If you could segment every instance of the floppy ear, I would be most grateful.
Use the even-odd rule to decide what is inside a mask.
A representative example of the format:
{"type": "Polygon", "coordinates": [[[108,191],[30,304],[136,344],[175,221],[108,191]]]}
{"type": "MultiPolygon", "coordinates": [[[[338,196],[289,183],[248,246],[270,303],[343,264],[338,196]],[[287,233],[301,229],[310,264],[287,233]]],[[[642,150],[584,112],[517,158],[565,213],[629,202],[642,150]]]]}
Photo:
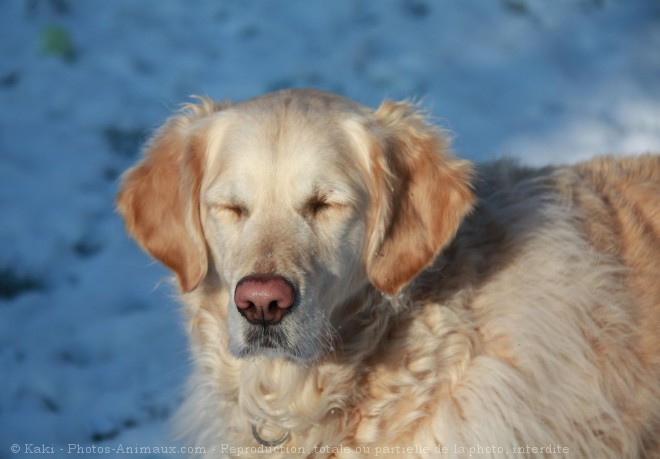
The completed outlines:
{"type": "Polygon", "coordinates": [[[207,273],[208,263],[207,249],[200,220],[200,192],[206,144],[202,133],[195,130],[194,121],[222,108],[205,98],[199,106],[189,105],[182,114],[172,117],[159,130],[147,146],[144,158],[139,164],[125,173],[117,199],[117,208],[123,216],[128,230],[144,250],[160,261],[175,273],[182,291],[189,292],[198,286],[207,273]]]}
{"type": "Polygon", "coordinates": [[[448,140],[408,103],[384,102],[375,113],[376,122],[372,129],[376,135],[370,151],[372,173],[376,192],[373,198],[374,211],[370,215],[367,257],[367,271],[372,284],[381,291],[394,296],[425,268],[433,262],[444,246],[452,240],[462,220],[472,207],[474,197],[470,186],[471,166],[468,162],[455,159],[449,153],[448,140]]]}

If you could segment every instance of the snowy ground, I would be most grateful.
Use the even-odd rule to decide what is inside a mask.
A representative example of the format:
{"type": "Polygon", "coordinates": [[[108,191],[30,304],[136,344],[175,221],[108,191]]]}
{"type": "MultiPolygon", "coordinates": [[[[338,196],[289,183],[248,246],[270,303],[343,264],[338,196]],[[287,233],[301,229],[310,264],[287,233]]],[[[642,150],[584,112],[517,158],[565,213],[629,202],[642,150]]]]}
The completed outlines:
{"type": "MultiPolygon", "coordinates": [[[[192,93],[222,99],[243,99],[277,88],[307,86],[335,91],[372,106],[385,98],[418,98],[454,133],[457,153],[474,161],[513,155],[532,165],[572,161],[600,153],[660,151],[660,3],[656,0],[350,0],[226,1],[112,0],[0,0],[0,458],[22,457],[41,446],[53,447],[56,457],[68,457],[68,444],[102,447],[172,445],[164,426],[176,405],[188,365],[177,306],[161,269],[140,252],[125,234],[112,206],[119,173],[134,162],[143,137],[192,93]]],[[[131,457],[173,457],[155,454],[131,457]]]]}

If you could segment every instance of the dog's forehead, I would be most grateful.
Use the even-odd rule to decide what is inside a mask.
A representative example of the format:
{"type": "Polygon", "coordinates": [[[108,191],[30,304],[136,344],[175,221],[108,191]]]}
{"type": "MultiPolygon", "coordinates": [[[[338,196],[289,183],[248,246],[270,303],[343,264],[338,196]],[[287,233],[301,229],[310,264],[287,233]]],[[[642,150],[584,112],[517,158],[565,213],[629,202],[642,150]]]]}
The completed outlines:
{"type": "Polygon", "coordinates": [[[260,110],[241,110],[240,107],[224,119],[219,119],[212,131],[208,167],[220,181],[240,181],[263,186],[275,183],[286,185],[294,184],[299,188],[311,188],[322,182],[332,182],[336,184],[344,177],[349,178],[345,172],[356,167],[352,163],[357,160],[347,134],[337,113],[320,111],[308,112],[274,105],[260,110]]]}

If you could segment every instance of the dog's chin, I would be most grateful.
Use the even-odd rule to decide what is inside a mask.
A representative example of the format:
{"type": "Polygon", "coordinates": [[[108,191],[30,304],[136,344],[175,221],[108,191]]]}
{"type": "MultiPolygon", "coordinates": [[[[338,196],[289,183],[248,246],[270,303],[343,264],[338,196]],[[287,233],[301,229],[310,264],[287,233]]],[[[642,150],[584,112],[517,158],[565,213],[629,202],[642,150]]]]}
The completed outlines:
{"type": "Polygon", "coordinates": [[[257,347],[245,347],[236,352],[232,351],[237,358],[247,360],[259,358],[264,358],[270,360],[286,360],[304,366],[308,366],[318,360],[323,353],[304,354],[297,350],[257,347]]]}
{"type": "Polygon", "coordinates": [[[268,335],[255,337],[254,334],[245,333],[241,340],[234,340],[230,338],[229,343],[229,349],[234,356],[240,359],[251,359],[261,357],[271,360],[285,360],[294,362],[299,364],[308,365],[322,357],[327,352],[319,346],[301,343],[300,344],[290,343],[284,338],[278,339],[268,335]]]}

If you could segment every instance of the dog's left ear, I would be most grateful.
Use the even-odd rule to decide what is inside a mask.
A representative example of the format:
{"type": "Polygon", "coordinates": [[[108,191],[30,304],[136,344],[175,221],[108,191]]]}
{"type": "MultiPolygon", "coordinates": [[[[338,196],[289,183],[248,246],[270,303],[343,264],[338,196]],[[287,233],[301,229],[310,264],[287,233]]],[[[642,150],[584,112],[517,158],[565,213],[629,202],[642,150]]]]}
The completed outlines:
{"type": "Polygon", "coordinates": [[[374,112],[375,122],[367,129],[371,132],[370,161],[371,165],[372,187],[376,192],[372,198],[372,210],[369,217],[366,267],[371,283],[381,291],[395,296],[417,275],[434,261],[440,252],[453,238],[463,218],[471,209],[474,199],[470,184],[472,166],[468,162],[455,159],[450,155],[447,138],[408,103],[385,102],[374,112]]]}

